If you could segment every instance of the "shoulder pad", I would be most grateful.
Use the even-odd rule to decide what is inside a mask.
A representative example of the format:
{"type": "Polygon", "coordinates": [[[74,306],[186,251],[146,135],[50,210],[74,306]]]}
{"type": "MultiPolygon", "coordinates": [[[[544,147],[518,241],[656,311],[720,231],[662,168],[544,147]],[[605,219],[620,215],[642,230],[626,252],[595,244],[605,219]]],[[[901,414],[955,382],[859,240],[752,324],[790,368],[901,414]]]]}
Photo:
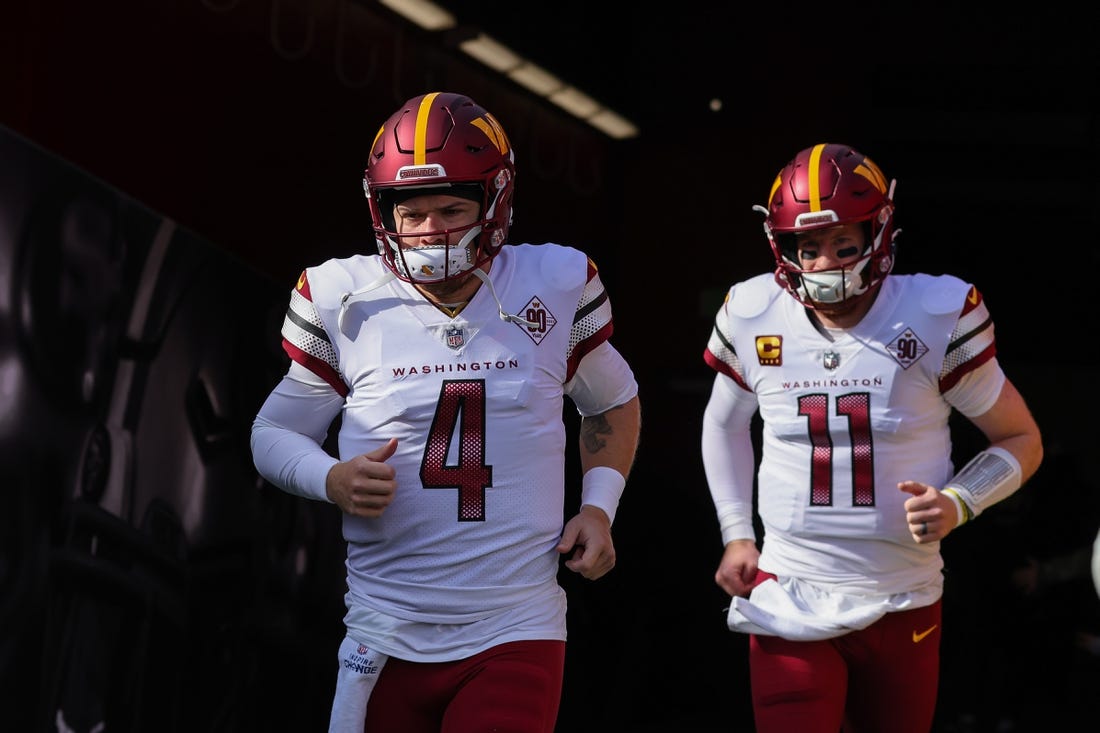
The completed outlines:
{"type": "Polygon", "coordinates": [[[540,253],[540,271],[543,281],[557,290],[564,291],[579,285],[583,286],[587,281],[587,256],[579,250],[558,244],[547,243],[540,245],[525,245],[540,253]],[[578,283],[578,272],[580,279],[578,283]]]}
{"type": "Polygon", "coordinates": [[[921,299],[921,307],[931,315],[945,315],[959,310],[971,286],[957,277],[950,275],[943,275],[935,276],[927,275],[925,280],[916,280],[922,286],[921,299]]]}
{"type": "Polygon", "coordinates": [[[740,318],[752,318],[764,312],[777,296],[786,295],[785,291],[776,284],[772,273],[765,273],[737,284],[732,287],[727,297],[729,310],[731,314],[740,318]]]}
{"type": "Polygon", "coordinates": [[[306,272],[313,301],[316,307],[323,309],[333,309],[338,308],[345,293],[349,293],[370,282],[380,275],[384,266],[378,256],[357,255],[348,258],[340,259],[331,259],[317,266],[308,268],[306,272]]]}

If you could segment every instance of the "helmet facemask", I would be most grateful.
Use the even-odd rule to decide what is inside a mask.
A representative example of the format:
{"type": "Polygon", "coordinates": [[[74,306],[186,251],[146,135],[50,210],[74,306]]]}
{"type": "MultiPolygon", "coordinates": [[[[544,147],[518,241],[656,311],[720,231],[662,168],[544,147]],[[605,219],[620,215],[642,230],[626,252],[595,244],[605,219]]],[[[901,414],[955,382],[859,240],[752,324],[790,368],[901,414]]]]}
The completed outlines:
{"type": "Polygon", "coordinates": [[[485,208],[483,186],[477,182],[425,187],[414,187],[379,189],[375,194],[382,226],[376,229],[376,243],[379,252],[400,279],[420,283],[434,283],[456,278],[481,265],[491,257],[480,245],[480,236],[487,222],[480,214],[485,208]],[[479,217],[469,224],[447,229],[401,234],[398,230],[394,212],[396,206],[411,198],[431,195],[447,195],[467,199],[476,203],[479,207],[479,217]],[[424,238],[437,238],[438,244],[420,244],[400,246],[402,241],[420,240],[424,238]]]}
{"type": "Polygon", "coordinates": [[[873,227],[871,222],[865,220],[861,225],[865,243],[862,253],[858,259],[839,267],[823,270],[805,270],[799,262],[796,234],[790,233],[768,236],[779,263],[776,272],[776,280],[798,300],[809,308],[825,311],[838,309],[843,311],[874,290],[875,286],[882,281],[892,268],[893,259],[889,248],[884,248],[881,241],[884,231],[881,227],[873,227]]]}

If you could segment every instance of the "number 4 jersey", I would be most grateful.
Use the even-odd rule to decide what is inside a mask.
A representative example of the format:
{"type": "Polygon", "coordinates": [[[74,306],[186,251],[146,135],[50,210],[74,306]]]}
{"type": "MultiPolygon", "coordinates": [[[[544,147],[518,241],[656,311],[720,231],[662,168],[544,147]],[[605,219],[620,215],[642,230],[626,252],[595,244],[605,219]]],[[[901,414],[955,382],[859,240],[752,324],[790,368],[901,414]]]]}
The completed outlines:
{"type": "MultiPolygon", "coordinates": [[[[397,495],[379,519],[344,516],[343,529],[348,548],[349,609],[363,607],[395,619],[430,624],[466,624],[538,599],[546,608],[557,604],[558,543],[563,519],[566,432],[563,420],[563,396],[580,360],[612,335],[611,308],[595,267],[583,252],[549,244],[507,246],[494,258],[490,276],[501,305],[484,284],[454,318],[432,305],[407,282],[389,279],[379,256],[361,256],[329,261],[302,274],[283,328],[284,350],[343,395],[338,451],[342,461],[375,449],[398,438],[396,454],[386,462],[396,468],[397,495]],[[502,320],[500,307],[532,324],[502,320]]],[[[637,391],[631,377],[630,393],[601,396],[625,402],[637,391]]],[[[392,654],[406,651],[381,642],[377,646],[392,654]]]]}
{"type": "Polygon", "coordinates": [[[952,276],[894,275],[885,280],[872,308],[856,327],[826,335],[816,330],[804,308],[766,273],[732,287],[720,309],[703,359],[714,369],[734,380],[746,399],[755,399],[763,422],[762,455],[757,476],[758,510],[765,532],[759,568],[783,577],[793,577],[842,592],[891,595],[921,588],[937,598],[943,583],[938,543],[917,545],[908,531],[903,504],[910,495],[896,488],[900,480],[917,480],[940,488],[952,473],[949,415],[954,404],[968,414],[980,414],[991,407],[1005,379],[996,362],[992,322],[978,290],[952,276]]]}

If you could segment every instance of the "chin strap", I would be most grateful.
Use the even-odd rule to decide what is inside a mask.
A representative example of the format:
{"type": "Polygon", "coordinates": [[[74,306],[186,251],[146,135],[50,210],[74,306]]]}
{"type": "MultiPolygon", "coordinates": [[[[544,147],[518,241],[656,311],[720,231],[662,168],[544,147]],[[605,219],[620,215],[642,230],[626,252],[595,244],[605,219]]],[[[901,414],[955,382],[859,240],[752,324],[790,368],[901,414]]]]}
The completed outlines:
{"type": "Polygon", "coordinates": [[[344,334],[344,320],[349,308],[349,302],[354,298],[360,295],[378,288],[386,284],[397,277],[387,268],[384,273],[379,277],[365,286],[352,292],[347,292],[342,295],[340,303],[340,310],[337,321],[338,329],[344,334]]]}
{"type": "Polygon", "coordinates": [[[498,306],[500,320],[528,326],[530,328],[536,328],[541,324],[527,320],[518,316],[506,313],[502,305],[488,274],[478,267],[471,272],[487,286],[494,300],[498,306]]]}

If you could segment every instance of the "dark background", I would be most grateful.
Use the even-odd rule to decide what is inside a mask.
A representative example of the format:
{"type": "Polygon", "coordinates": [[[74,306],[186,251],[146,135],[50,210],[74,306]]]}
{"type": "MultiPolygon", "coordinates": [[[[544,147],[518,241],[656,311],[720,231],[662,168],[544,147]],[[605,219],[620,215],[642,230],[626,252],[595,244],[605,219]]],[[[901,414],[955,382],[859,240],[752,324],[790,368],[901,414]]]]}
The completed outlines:
{"type": "MultiPolygon", "coordinates": [[[[336,513],[275,491],[256,478],[246,446],[250,419],[285,367],[277,335],[290,287],[304,265],[373,248],[360,181],[368,147],[381,122],[406,98],[434,89],[466,92],[497,115],[514,142],[519,171],[513,241],[554,241],[583,248],[597,261],[616,310],[615,344],[632,361],[641,386],[645,417],[641,452],[615,526],[620,565],[597,584],[561,577],[570,594],[570,649],[560,731],[751,730],[743,639],[724,628],[724,598],[711,579],[722,548],[698,453],[699,422],[712,375],[700,360],[715,308],[729,283],[773,266],[756,212],[777,170],[798,150],[823,140],[852,143],[898,181],[899,271],[951,272],[979,285],[996,320],[1000,360],[1031,403],[1044,434],[1048,460],[1022,492],[944,544],[948,568],[939,730],[1051,729],[1085,709],[1100,680],[1097,659],[1077,633],[1099,631],[1100,609],[1080,562],[1100,520],[1089,455],[1095,436],[1097,349],[1090,328],[1098,208],[1097,20],[1060,3],[1001,5],[695,3],[651,10],[627,3],[447,2],[461,25],[444,33],[424,33],[370,0],[39,0],[0,8],[0,385],[4,515],[0,523],[0,683],[11,730],[58,730],[57,713],[78,733],[106,720],[106,730],[316,730],[325,727],[342,624],[343,556],[336,513]],[[459,53],[455,43],[480,28],[637,123],[639,137],[616,142],[459,53]],[[1039,561],[1044,583],[1028,594],[1013,584],[1012,572],[1039,561]]],[[[963,461],[978,448],[974,433],[960,424],[957,451],[963,461]]]]}

